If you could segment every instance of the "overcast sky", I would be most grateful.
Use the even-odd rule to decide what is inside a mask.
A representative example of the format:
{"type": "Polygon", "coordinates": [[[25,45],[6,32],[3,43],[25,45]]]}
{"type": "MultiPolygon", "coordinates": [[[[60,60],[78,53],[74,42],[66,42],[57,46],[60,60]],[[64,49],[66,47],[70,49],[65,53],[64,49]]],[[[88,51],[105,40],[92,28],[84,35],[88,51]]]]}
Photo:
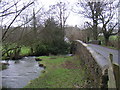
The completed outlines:
{"type": "MultiPolygon", "coordinates": [[[[55,2],[61,2],[59,1],[65,2],[69,2],[69,7],[71,7],[75,6],[75,3],[79,1],[81,0],[35,0],[36,1],[35,5],[36,7],[35,8],[36,12],[41,6],[45,6],[43,8],[47,11],[48,10],[50,5],[53,5],[57,3],[55,2]]],[[[79,27],[84,27],[84,22],[88,20],[89,19],[86,19],[78,14],[77,13],[73,13],[73,12],[74,11],[70,10],[70,14],[66,22],[67,25],[75,26],[76,25],[79,27]]],[[[11,2],[16,1],[20,1],[19,5],[17,6],[22,7],[23,7],[23,4],[28,2],[33,0],[4,0],[2,1],[7,1],[11,2]]],[[[30,7],[26,9],[29,9],[25,11],[27,11],[29,16],[30,16],[29,13],[33,14],[32,13],[33,8],[31,6],[31,10],[29,10],[30,7]]],[[[9,23],[9,22],[13,16],[11,17],[10,17],[5,20],[4,19],[4,23],[9,23]]],[[[19,24],[19,22],[15,23],[14,22],[14,26],[16,24],[19,24]]],[[[18,20],[21,19],[19,16],[18,20]]],[[[80,1],[84,2],[84,0],[82,0],[80,1]]],[[[110,0],[106,0],[108,1],[110,0]]]]}
{"type": "MultiPolygon", "coordinates": [[[[41,6],[45,6],[43,8],[46,10],[48,10],[50,5],[52,5],[56,4],[56,3],[61,1],[64,2],[69,2],[69,8],[74,6],[75,4],[78,0],[34,0],[36,1],[35,5],[36,7],[35,8],[36,12],[41,6]]],[[[70,14],[66,22],[67,25],[75,26],[76,25],[81,27],[82,25],[83,27],[84,22],[82,22],[86,20],[85,19],[76,13],[74,13],[71,11],[70,10],[70,14]]],[[[3,0],[6,1],[12,2],[15,1],[20,1],[18,5],[20,7],[21,6],[22,8],[23,3],[26,3],[33,0],[3,0]]],[[[5,19],[3,23],[9,23],[9,19],[12,19],[10,18],[12,17],[9,18],[9,16],[6,20],[5,19]]],[[[12,25],[19,24],[19,22],[18,22],[16,23],[15,23],[12,25]]],[[[32,11],[28,10],[28,14],[29,13],[32,11]]],[[[18,19],[19,21],[19,18],[18,19]]]]}
{"type": "MultiPolygon", "coordinates": [[[[89,19],[85,18],[79,14],[75,13],[72,11],[70,11],[70,15],[68,19],[67,20],[66,24],[73,26],[77,25],[78,27],[82,27],[83,29],[84,25],[84,22],[88,21],[91,22],[89,19]]],[[[45,4],[45,8],[48,8],[49,5],[52,5],[56,3],[57,2],[61,2],[59,1],[65,2],[65,1],[69,2],[69,6],[72,7],[74,7],[74,9],[76,9],[75,6],[75,3],[78,2],[85,2],[86,0],[38,0],[39,4],[41,2],[44,6],[45,4]]],[[[112,2],[115,0],[87,0],[89,1],[97,1],[95,2],[100,1],[108,2],[112,2]]],[[[118,18],[118,12],[116,9],[116,13],[115,18],[118,18]]],[[[116,22],[117,19],[113,20],[116,22]]],[[[100,26],[101,26],[101,25],[100,24],[100,26]]]]}
{"type": "MultiPolygon", "coordinates": [[[[66,24],[74,26],[76,25],[80,26],[83,25],[84,18],[77,14],[78,13],[72,13],[74,12],[70,11],[70,15],[67,20],[66,24]]],[[[48,8],[49,4],[50,5],[56,4],[55,3],[60,1],[65,2],[65,1],[69,2],[69,7],[73,7],[74,6],[77,1],[78,3],[78,0],[38,0],[39,4],[40,2],[46,7],[44,8],[48,8]]]]}

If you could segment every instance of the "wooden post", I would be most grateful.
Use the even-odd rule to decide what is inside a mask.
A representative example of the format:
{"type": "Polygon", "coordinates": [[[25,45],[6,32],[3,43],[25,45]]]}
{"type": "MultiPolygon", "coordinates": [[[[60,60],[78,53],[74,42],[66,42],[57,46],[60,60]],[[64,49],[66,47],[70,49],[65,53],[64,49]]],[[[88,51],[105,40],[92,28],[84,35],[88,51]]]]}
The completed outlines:
{"type": "Polygon", "coordinates": [[[120,78],[119,80],[120,72],[120,66],[114,63],[113,62],[113,55],[111,54],[110,53],[109,57],[112,65],[114,77],[115,79],[116,88],[120,88],[120,78]]]}
{"type": "Polygon", "coordinates": [[[113,61],[113,54],[109,54],[109,66],[108,73],[109,79],[108,84],[108,88],[116,88],[116,82],[114,73],[113,64],[114,66],[113,61]]]}
{"type": "Polygon", "coordinates": [[[109,56],[111,62],[113,65],[113,54],[110,53],[109,56]]]}

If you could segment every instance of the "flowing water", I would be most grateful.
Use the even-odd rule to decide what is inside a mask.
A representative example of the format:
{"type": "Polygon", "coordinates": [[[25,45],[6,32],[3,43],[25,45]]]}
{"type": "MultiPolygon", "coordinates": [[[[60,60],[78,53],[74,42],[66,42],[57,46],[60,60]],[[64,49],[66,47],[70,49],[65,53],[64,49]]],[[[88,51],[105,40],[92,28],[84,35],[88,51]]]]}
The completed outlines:
{"type": "MultiPolygon", "coordinates": [[[[0,71],[1,72],[2,72],[2,86],[6,88],[21,88],[28,84],[29,82],[29,81],[34,79],[38,77],[43,69],[44,68],[39,67],[38,62],[35,61],[35,57],[25,57],[19,60],[9,60],[8,63],[10,64],[7,69],[3,70],[4,71],[0,71]]],[[[4,62],[3,60],[2,62],[4,62]]]]}

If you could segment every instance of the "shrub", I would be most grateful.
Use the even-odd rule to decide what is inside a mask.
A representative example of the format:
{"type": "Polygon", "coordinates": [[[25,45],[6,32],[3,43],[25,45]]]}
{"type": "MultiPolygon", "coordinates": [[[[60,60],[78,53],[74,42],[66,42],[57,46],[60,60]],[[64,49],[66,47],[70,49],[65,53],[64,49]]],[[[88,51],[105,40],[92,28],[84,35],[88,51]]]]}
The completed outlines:
{"type": "Polygon", "coordinates": [[[48,49],[46,45],[42,44],[38,44],[36,45],[35,46],[35,55],[48,55],[48,49]]]}
{"type": "Polygon", "coordinates": [[[35,54],[40,55],[45,55],[43,54],[47,55],[46,54],[48,55],[50,53],[55,55],[60,54],[64,54],[68,53],[69,49],[69,45],[68,43],[64,41],[64,34],[63,30],[54,19],[55,18],[50,18],[46,20],[44,29],[43,30],[41,36],[41,42],[39,43],[35,46],[35,54]]]}
{"type": "Polygon", "coordinates": [[[55,55],[60,54],[65,54],[69,53],[70,48],[69,48],[70,46],[71,45],[65,42],[63,43],[58,43],[53,45],[41,43],[36,44],[35,46],[35,50],[33,51],[35,51],[35,55],[47,55],[51,54],[55,55]]]}

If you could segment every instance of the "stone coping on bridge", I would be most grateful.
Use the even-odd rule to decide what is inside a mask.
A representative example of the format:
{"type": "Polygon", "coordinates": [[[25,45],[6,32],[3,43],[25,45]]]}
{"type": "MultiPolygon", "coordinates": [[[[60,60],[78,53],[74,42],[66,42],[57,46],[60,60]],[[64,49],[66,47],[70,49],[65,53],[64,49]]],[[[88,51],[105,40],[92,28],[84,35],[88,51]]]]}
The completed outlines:
{"type": "Polygon", "coordinates": [[[92,55],[95,59],[98,64],[101,68],[102,70],[110,68],[109,67],[109,63],[107,59],[100,54],[95,51],[90,47],[88,46],[90,45],[86,45],[88,44],[81,42],[83,41],[77,40],[76,41],[81,43],[81,44],[87,48],[87,49],[92,55]]]}

